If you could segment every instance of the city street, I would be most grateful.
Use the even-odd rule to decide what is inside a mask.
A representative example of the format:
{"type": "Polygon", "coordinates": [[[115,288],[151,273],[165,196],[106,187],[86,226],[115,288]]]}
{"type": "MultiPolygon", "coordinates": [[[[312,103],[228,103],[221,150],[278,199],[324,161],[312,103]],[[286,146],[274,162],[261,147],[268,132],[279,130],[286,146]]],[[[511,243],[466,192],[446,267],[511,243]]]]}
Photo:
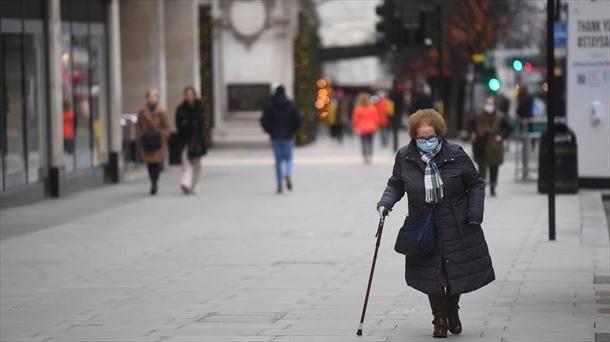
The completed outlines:
{"type": "MultiPolygon", "coordinates": [[[[295,191],[276,196],[270,149],[243,150],[235,149],[213,150],[203,161],[203,182],[198,196],[183,196],[178,185],[179,167],[170,167],[162,174],[159,195],[150,197],[144,171],[130,175],[125,182],[90,190],[65,197],[1,210],[1,313],[0,338],[1,342],[34,341],[254,341],[432,341],[432,317],[426,296],[406,286],[404,279],[404,258],[393,251],[394,239],[407,211],[405,198],[387,219],[362,338],[355,336],[373,252],[378,218],[375,208],[395,161],[391,152],[376,145],[373,166],[363,166],[356,138],[341,146],[323,137],[317,143],[296,150],[295,191]]],[[[550,242],[547,236],[547,197],[536,193],[536,183],[518,183],[513,178],[514,164],[509,160],[500,171],[499,197],[487,199],[483,225],[498,280],[480,290],[463,296],[460,305],[464,333],[450,340],[511,342],[522,341],[608,341],[610,284],[608,228],[599,191],[582,190],[576,195],[557,196],[557,240],[550,242]]]]}

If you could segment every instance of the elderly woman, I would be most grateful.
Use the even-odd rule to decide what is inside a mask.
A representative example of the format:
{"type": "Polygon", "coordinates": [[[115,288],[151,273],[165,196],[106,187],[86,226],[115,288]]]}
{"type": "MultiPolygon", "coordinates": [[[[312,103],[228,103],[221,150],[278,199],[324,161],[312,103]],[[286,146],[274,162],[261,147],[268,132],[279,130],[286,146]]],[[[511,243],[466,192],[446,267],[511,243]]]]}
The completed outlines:
{"type": "Polygon", "coordinates": [[[481,288],[495,279],[492,263],[481,226],[483,220],[485,185],[469,157],[460,146],[449,143],[444,137],[446,130],[446,125],[442,115],[431,109],[422,109],[409,117],[409,133],[412,139],[410,143],[398,151],[392,173],[387,186],[377,206],[380,215],[385,215],[407,193],[409,214],[404,222],[407,224],[420,214],[431,210],[435,229],[434,253],[411,255],[406,256],[406,281],[408,285],[428,295],[433,315],[434,337],[446,337],[448,329],[453,334],[461,334],[462,328],[458,313],[460,295],[481,288]]]}

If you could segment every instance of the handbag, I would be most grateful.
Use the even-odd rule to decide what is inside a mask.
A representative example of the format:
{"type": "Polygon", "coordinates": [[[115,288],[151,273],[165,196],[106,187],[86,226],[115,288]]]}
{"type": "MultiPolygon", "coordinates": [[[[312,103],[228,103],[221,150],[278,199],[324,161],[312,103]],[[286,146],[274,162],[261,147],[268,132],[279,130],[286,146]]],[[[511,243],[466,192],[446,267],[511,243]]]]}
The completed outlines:
{"type": "Polygon", "coordinates": [[[411,255],[430,254],[435,251],[435,228],[433,214],[433,210],[431,209],[415,217],[408,217],[405,223],[399,231],[395,245],[395,251],[408,256],[411,255]]]}
{"type": "Polygon", "coordinates": [[[189,159],[201,157],[206,154],[207,154],[207,149],[204,145],[203,140],[198,137],[193,137],[190,142],[188,146],[187,154],[189,159]]]}
{"type": "Polygon", "coordinates": [[[162,144],[162,138],[160,133],[158,132],[148,132],[143,135],[141,139],[143,148],[146,151],[155,151],[161,148],[162,144]]]}

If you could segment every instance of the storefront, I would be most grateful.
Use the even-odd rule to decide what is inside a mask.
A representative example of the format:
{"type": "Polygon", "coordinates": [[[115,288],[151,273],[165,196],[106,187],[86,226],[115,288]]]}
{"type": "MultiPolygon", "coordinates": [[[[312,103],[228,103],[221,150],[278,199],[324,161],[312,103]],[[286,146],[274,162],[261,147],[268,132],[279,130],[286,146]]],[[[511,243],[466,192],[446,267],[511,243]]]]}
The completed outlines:
{"type": "Polygon", "coordinates": [[[16,1],[0,1],[0,75],[0,108],[2,116],[0,123],[0,190],[4,191],[11,188],[38,183],[45,179],[47,168],[47,145],[48,133],[46,125],[48,112],[46,87],[47,81],[44,11],[44,1],[40,0],[16,1]]]}
{"type": "Polygon", "coordinates": [[[83,177],[93,177],[93,183],[104,183],[104,170],[109,158],[110,119],[107,23],[106,17],[109,1],[103,0],[63,0],[59,2],[44,0],[23,0],[19,1],[0,1],[0,194],[3,203],[12,201],[7,194],[18,194],[18,202],[50,195],[58,196],[59,181],[65,184],[61,189],[70,189],[70,179],[79,178],[77,182],[86,187],[90,182],[83,182],[83,177]],[[57,58],[52,58],[50,48],[53,43],[57,48],[57,58]],[[59,35],[50,35],[48,29],[55,24],[59,35]],[[53,97],[62,103],[53,107],[53,97]],[[59,156],[59,162],[53,162],[52,155],[59,156]],[[56,11],[52,17],[50,11],[56,11]]]}

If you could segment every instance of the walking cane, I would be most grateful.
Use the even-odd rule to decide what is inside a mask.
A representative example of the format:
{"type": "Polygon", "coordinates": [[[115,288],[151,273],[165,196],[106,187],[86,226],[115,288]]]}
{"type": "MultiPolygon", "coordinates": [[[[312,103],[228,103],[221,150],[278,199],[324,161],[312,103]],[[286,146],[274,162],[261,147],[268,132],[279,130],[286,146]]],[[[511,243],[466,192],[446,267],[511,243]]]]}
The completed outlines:
{"type": "Polygon", "coordinates": [[[369,297],[371,286],[377,258],[379,248],[385,219],[385,215],[382,215],[380,219],[376,235],[375,236],[377,239],[370,273],[365,298],[360,321],[359,327],[357,331],[357,336],[362,336],[362,330],[365,316],[369,297]]]}

